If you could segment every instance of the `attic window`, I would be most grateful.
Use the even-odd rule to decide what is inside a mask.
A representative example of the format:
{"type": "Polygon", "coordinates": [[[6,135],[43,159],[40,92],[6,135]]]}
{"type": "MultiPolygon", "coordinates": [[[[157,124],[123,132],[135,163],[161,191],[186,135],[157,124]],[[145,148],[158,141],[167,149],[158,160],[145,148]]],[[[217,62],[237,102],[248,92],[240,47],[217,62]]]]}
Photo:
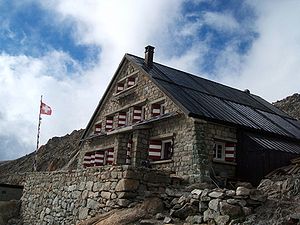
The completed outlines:
{"type": "Polygon", "coordinates": [[[101,133],[102,125],[102,121],[98,122],[97,122],[94,127],[94,134],[98,134],[101,133]]]}
{"type": "Polygon", "coordinates": [[[128,88],[134,86],[136,83],[136,77],[128,77],[127,80],[127,86],[128,88]]]}
{"type": "Polygon", "coordinates": [[[117,83],[117,88],[116,92],[118,93],[124,90],[125,87],[125,83],[117,83]]]}
{"type": "Polygon", "coordinates": [[[214,149],[214,154],[213,159],[218,161],[235,162],[236,160],[236,144],[231,142],[229,142],[215,141],[213,151],[214,149]]]}
{"type": "Polygon", "coordinates": [[[113,127],[113,117],[111,116],[107,116],[106,119],[105,130],[108,131],[112,129],[113,127]]]}

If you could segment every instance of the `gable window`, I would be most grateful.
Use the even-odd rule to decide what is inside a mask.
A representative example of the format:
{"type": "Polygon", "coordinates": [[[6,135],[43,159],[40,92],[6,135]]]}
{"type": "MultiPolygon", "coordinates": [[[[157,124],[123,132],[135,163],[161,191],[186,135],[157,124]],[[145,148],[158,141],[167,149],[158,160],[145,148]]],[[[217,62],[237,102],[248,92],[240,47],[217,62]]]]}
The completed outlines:
{"type": "Polygon", "coordinates": [[[94,134],[102,133],[101,132],[102,126],[102,122],[100,121],[101,122],[97,122],[94,127],[94,134]]]}
{"type": "Polygon", "coordinates": [[[138,106],[135,106],[133,109],[133,123],[136,123],[142,121],[142,107],[138,106]]]}
{"type": "Polygon", "coordinates": [[[106,117],[106,119],[105,130],[108,131],[112,129],[113,127],[113,117],[111,116],[110,116],[106,117]]]}
{"type": "Polygon", "coordinates": [[[124,90],[125,87],[125,83],[117,83],[117,88],[116,92],[118,93],[124,90]]]}
{"type": "Polygon", "coordinates": [[[236,144],[231,142],[228,142],[216,141],[214,145],[214,159],[220,161],[235,162],[236,160],[236,155],[235,157],[236,151],[236,144]]]}
{"type": "Polygon", "coordinates": [[[136,77],[128,77],[127,82],[127,86],[128,88],[134,86],[136,82],[136,77]]]}
{"type": "Polygon", "coordinates": [[[153,161],[164,160],[171,159],[171,158],[173,151],[173,143],[172,139],[167,139],[169,140],[150,140],[149,143],[148,155],[150,160],[153,161]]]}
{"type": "Polygon", "coordinates": [[[126,117],[127,113],[125,112],[119,112],[118,117],[118,127],[125,126],[126,124],[126,117]]]}

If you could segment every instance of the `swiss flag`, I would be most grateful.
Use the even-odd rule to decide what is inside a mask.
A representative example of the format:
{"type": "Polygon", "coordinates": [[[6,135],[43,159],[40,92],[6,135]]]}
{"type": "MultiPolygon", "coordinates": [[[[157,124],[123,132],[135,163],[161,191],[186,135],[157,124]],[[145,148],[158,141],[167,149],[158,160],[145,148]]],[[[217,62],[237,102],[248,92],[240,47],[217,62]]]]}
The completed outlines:
{"type": "Polygon", "coordinates": [[[51,107],[42,102],[41,101],[40,110],[40,114],[51,115],[52,114],[52,110],[51,107]]]}

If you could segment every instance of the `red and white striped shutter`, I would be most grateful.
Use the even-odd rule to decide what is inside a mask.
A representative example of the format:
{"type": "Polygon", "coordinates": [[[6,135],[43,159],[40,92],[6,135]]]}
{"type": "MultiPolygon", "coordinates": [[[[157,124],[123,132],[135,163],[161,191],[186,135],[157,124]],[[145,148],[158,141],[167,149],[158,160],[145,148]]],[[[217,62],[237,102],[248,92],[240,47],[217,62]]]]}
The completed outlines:
{"type": "Polygon", "coordinates": [[[138,122],[142,120],[142,107],[136,106],[135,105],[133,112],[133,121],[134,123],[138,122]]]}
{"type": "Polygon", "coordinates": [[[129,77],[127,81],[127,87],[130,87],[135,85],[135,77],[129,77]]]}
{"type": "Polygon", "coordinates": [[[117,86],[117,93],[123,91],[124,89],[124,83],[118,83],[117,86]]]}
{"type": "Polygon", "coordinates": [[[161,105],[159,104],[152,104],[152,117],[159,116],[161,112],[161,105]]]}
{"type": "Polygon", "coordinates": [[[118,127],[125,126],[126,124],[126,112],[119,112],[118,119],[118,127]]]}
{"type": "Polygon", "coordinates": [[[105,130],[108,131],[112,129],[113,127],[113,117],[106,117],[106,121],[105,130]]]}
{"type": "Polygon", "coordinates": [[[160,160],[161,158],[162,143],[161,140],[150,140],[149,143],[149,149],[148,151],[149,159],[154,161],[156,160],[160,160]]]}
{"type": "Polygon", "coordinates": [[[114,161],[114,149],[112,148],[108,149],[107,150],[107,164],[112,165],[114,161]]]}
{"type": "Polygon", "coordinates": [[[96,151],[95,154],[95,166],[102,166],[104,162],[104,151],[98,150],[100,151],[96,151]]]}
{"type": "Polygon", "coordinates": [[[234,162],[235,162],[236,156],[235,157],[236,153],[236,144],[234,143],[225,143],[225,161],[234,162]]]}
{"type": "Polygon", "coordinates": [[[101,123],[97,123],[96,125],[95,123],[95,128],[94,133],[96,134],[101,132],[101,123]]]}
{"type": "Polygon", "coordinates": [[[90,152],[87,152],[84,157],[83,163],[84,167],[90,167],[90,165],[91,157],[90,152]]]}

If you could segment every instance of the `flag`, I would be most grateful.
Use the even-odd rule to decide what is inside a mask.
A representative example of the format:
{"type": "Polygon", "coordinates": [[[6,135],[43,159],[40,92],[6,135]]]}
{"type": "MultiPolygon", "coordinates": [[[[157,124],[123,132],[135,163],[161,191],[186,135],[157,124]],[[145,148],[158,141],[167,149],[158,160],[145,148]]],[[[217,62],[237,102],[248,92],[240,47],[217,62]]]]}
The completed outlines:
{"type": "Polygon", "coordinates": [[[40,110],[40,114],[51,115],[52,114],[52,110],[51,107],[42,102],[41,101],[40,110]]]}

